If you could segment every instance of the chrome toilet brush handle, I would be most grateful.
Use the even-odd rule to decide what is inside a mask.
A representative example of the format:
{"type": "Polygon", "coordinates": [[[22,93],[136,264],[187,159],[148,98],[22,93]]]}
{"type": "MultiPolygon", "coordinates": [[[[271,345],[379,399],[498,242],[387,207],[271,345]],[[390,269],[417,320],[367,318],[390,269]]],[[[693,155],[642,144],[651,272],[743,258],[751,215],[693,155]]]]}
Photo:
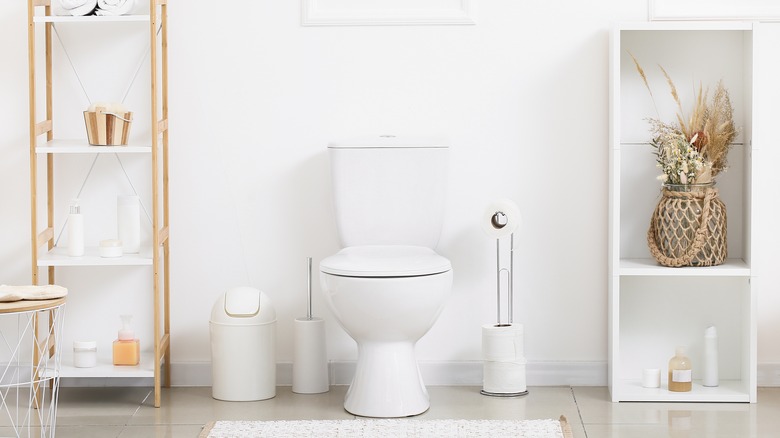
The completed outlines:
{"type": "Polygon", "coordinates": [[[311,320],[313,316],[312,315],[312,258],[307,256],[307,320],[311,320]]]}

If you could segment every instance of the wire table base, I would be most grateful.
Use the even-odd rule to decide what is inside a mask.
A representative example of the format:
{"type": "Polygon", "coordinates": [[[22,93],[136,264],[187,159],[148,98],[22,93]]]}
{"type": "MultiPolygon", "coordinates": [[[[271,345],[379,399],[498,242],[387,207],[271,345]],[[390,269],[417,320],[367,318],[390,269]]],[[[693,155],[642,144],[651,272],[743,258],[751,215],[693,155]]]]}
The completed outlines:
{"type": "Polygon", "coordinates": [[[0,436],[33,437],[54,437],[55,433],[61,362],[61,349],[57,344],[62,332],[64,317],[65,298],[49,300],[30,301],[26,300],[8,303],[0,303],[0,436]]]}

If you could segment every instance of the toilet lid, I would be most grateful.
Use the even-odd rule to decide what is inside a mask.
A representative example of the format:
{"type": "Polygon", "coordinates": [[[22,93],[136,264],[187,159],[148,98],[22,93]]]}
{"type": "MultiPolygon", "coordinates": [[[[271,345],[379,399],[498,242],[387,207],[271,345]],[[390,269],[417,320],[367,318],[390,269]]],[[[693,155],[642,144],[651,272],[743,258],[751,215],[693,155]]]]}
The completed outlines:
{"type": "Polygon", "coordinates": [[[441,273],[451,270],[451,264],[449,260],[437,254],[431,248],[414,246],[358,246],[344,248],[336,254],[321,261],[320,266],[321,272],[334,275],[354,277],[405,277],[429,275],[441,273]]]}

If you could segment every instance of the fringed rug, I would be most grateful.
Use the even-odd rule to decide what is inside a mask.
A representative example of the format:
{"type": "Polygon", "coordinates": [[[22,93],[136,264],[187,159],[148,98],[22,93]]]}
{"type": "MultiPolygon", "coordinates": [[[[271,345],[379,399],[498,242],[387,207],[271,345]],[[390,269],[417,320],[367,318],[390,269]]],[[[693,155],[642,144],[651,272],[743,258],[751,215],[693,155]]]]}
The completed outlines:
{"type": "Polygon", "coordinates": [[[207,423],[198,438],[316,437],[358,438],[362,437],[413,438],[455,437],[518,438],[572,438],[571,428],[565,417],[561,416],[559,420],[546,419],[538,420],[432,420],[396,419],[317,420],[273,421],[218,421],[207,423]]]}

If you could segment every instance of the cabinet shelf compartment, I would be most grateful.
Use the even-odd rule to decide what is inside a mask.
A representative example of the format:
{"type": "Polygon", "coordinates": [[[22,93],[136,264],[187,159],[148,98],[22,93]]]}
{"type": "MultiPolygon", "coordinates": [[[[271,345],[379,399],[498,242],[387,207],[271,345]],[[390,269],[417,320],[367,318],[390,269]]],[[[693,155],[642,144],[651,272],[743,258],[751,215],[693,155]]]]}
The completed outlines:
{"type": "Polygon", "coordinates": [[[659,401],[756,402],[756,270],[753,235],[754,213],[758,199],[754,198],[755,162],[753,139],[756,126],[754,119],[756,22],[643,22],[618,24],[613,28],[610,44],[610,159],[608,277],[608,382],[612,401],[659,401]],[[665,78],[658,65],[663,67],[675,83],[684,111],[690,111],[699,84],[712,90],[721,79],[729,92],[734,110],[734,120],[740,131],[728,155],[728,170],[718,175],[716,186],[728,212],[728,259],[720,266],[671,268],[662,266],[652,258],[647,243],[647,234],[653,212],[661,196],[650,138],[648,117],[672,123],[676,120],[677,107],[665,78]],[[691,393],[674,393],[664,389],[641,388],[641,374],[643,368],[661,368],[664,381],[668,361],[678,345],[688,345],[695,379],[700,375],[703,334],[708,325],[716,326],[720,336],[720,387],[706,388],[696,384],[691,393]],[[652,98],[630,55],[635,57],[644,70],[652,98]]]}
{"type": "Polygon", "coordinates": [[[754,327],[751,317],[754,297],[748,277],[657,277],[628,276],[620,278],[620,293],[616,304],[619,315],[611,321],[618,338],[618,353],[613,368],[615,383],[612,396],[620,401],[639,401],[642,395],[653,396],[646,401],[696,401],[705,397],[709,401],[750,401],[750,383],[752,379],[751,351],[754,327]],[[702,374],[704,330],[711,325],[717,327],[719,342],[719,374],[722,384],[715,388],[696,387],[693,394],[675,393],[663,390],[637,387],[643,368],[661,368],[662,382],[666,380],[667,365],[677,346],[686,346],[692,365],[694,380],[702,374]]]}

